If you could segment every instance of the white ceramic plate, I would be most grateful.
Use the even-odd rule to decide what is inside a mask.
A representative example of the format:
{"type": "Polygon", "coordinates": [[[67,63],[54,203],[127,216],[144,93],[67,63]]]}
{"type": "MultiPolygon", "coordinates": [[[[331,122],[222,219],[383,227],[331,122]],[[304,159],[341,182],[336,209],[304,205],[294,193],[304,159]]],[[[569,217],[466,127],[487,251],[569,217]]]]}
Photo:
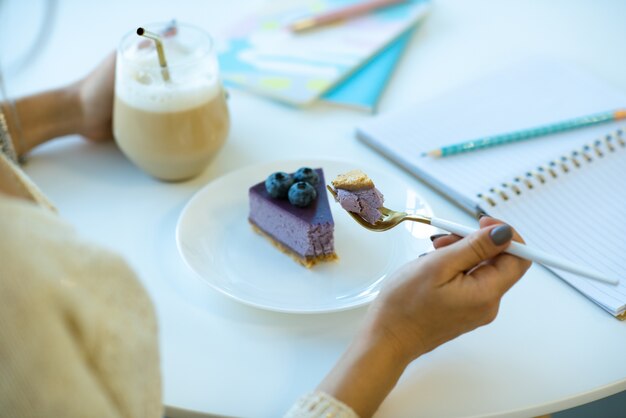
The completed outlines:
{"type": "Polygon", "coordinates": [[[247,167],[228,174],[211,182],[197,192],[182,211],[177,227],[177,244],[182,257],[189,267],[215,289],[243,303],[268,310],[295,313],[318,313],[344,310],[368,303],[376,297],[385,278],[400,265],[432,248],[429,237],[435,230],[430,226],[413,223],[406,223],[387,232],[373,232],[360,227],[331,197],[330,204],[335,223],[335,247],[339,261],[318,264],[310,269],[306,269],[278,250],[263,237],[254,232],[248,222],[248,189],[275,171],[292,172],[303,166],[315,168],[323,167],[327,184],[339,174],[358,167],[368,174],[385,197],[385,205],[390,208],[431,215],[431,209],[410,186],[376,170],[364,168],[355,164],[330,160],[304,160],[300,161],[285,161],[247,167]]]}

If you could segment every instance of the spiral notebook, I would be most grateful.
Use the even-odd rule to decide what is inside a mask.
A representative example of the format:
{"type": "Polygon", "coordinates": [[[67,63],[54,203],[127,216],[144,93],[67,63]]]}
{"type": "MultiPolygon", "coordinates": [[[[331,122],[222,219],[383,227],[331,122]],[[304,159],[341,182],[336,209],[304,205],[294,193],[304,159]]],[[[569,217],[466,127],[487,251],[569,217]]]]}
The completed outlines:
{"type": "Polygon", "coordinates": [[[573,67],[546,58],[525,63],[454,90],[436,100],[376,118],[356,129],[359,139],[409,171],[471,213],[484,212],[508,222],[520,232],[528,244],[619,279],[619,286],[608,285],[555,269],[549,270],[620,320],[626,318],[626,256],[622,253],[626,247],[626,133],[626,127],[616,123],[609,123],[442,158],[422,156],[423,152],[465,140],[543,125],[580,116],[621,108],[626,105],[626,95],[573,67]]]}

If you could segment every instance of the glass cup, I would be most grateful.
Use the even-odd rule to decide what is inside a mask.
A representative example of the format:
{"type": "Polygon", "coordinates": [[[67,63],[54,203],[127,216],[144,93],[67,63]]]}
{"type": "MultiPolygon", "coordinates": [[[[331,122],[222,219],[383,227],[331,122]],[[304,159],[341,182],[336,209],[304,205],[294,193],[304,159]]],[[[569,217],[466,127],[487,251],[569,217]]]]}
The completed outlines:
{"type": "Polygon", "coordinates": [[[113,125],[114,137],[122,152],[135,164],[149,174],[161,180],[174,181],[189,179],[200,174],[225,143],[230,125],[230,117],[219,75],[219,69],[211,37],[201,29],[185,24],[162,23],[149,25],[144,28],[161,36],[167,64],[167,71],[161,69],[154,41],[140,36],[134,31],[123,36],[117,52],[113,125]]]}

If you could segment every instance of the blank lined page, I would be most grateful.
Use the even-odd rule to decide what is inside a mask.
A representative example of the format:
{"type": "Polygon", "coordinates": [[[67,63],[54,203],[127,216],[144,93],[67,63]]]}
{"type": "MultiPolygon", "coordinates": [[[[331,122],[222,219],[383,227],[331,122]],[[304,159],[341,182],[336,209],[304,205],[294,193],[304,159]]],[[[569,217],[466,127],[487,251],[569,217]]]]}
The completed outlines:
{"type": "Polygon", "coordinates": [[[495,207],[488,207],[487,212],[491,215],[504,220],[516,228],[524,238],[528,245],[562,257],[578,264],[590,267],[608,277],[622,279],[618,287],[582,278],[571,273],[554,270],[559,276],[615,315],[624,310],[626,303],[626,257],[624,253],[626,246],[626,148],[618,145],[613,153],[603,146],[601,156],[590,150],[592,161],[587,163],[581,156],[577,160],[582,165],[578,168],[571,162],[567,164],[568,171],[564,172],[559,166],[555,167],[556,179],[546,172],[544,185],[535,177],[532,182],[533,188],[522,185],[520,195],[507,191],[508,200],[504,201],[501,196],[494,195],[495,207]]]}

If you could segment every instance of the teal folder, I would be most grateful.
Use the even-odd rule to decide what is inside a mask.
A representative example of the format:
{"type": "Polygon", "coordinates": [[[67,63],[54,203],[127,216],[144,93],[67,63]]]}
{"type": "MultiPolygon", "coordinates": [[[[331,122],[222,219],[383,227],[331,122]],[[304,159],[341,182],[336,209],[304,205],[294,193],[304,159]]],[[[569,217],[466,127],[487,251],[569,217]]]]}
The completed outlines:
{"type": "Polygon", "coordinates": [[[398,62],[409,43],[416,28],[414,27],[404,33],[391,43],[361,68],[355,72],[346,80],[330,90],[321,97],[321,101],[329,103],[367,111],[375,113],[380,99],[389,81],[398,62]]]}

